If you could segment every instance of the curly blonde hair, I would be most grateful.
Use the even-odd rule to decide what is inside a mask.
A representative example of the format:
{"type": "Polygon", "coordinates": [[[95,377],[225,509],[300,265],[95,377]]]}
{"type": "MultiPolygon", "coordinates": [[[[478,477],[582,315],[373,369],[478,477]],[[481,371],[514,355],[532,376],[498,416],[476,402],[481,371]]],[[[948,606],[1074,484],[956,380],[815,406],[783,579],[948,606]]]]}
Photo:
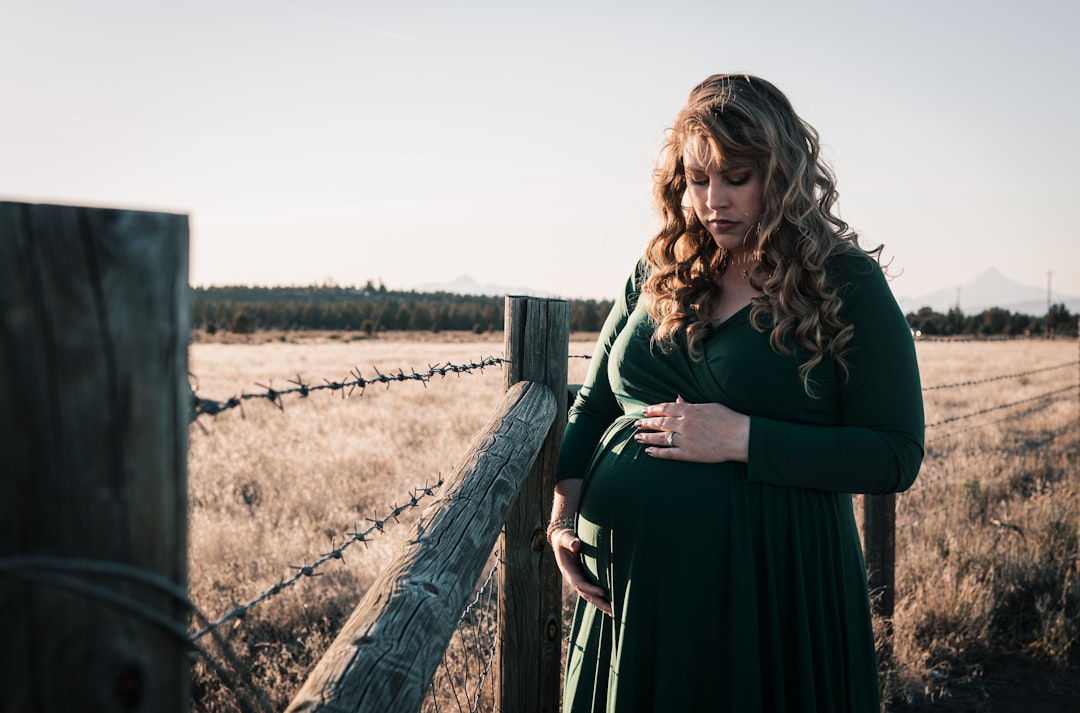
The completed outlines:
{"type": "MultiPolygon", "coordinates": [[[[747,277],[765,295],[752,301],[750,320],[754,328],[762,332],[770,328],[770,346],[779,353],[792,354],[797,348],[811,355],[797,369],[807,393],[814,394],[810,373],[828,354],[847,372],[843,355],[854,329],[839,318],[841,302],[837,289],[827,278],[825,267],[828,258],[859,247],[857,234],[832,211],[838,197],[833,174],[821,158],[817,131],[796,115],[788,99],[769,82],[749,75],[721,74],[708,77],[691,91],[687,105],[680,111],[662,149],[655,176],[654,197],[662,225],[645,250],[651,272],[641,288],[648,312],[656,324],[653,342],[669,351],[683,332],[692,355],[700,356],[701,342],[712,330],[711,315],[722,290],[718,276],[730,267],[731,255],[715,242],[685,199],[687,184],[683,153],[694,142],[729,161],[751,164],[762,180],[762,211],[753,252],[757,261],[747,277]]],[[[865,254],[878,258],[881,246],[865,254]]]]}

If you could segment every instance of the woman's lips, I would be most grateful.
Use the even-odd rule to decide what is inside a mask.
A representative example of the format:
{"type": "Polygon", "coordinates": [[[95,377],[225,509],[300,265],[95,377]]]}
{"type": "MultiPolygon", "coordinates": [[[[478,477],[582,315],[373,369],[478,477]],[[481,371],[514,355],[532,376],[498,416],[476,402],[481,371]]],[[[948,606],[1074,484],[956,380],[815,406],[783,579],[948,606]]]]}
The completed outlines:
{"type": "Polygon", "coordinates": [[[708,221],[709,225],[719,232],[726,233],[734,229],[738,224],[738,222],[729,220],[718,219],[708,221]]]}

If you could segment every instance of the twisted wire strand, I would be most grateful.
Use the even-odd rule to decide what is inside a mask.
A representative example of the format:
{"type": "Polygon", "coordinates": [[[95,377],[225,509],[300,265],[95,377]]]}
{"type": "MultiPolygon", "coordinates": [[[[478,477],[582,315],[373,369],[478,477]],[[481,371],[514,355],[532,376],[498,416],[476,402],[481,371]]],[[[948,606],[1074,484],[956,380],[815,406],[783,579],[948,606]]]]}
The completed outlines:
{"type": "Polygon", "coordinates": [[[324,384],[307,384],[298,374],[296,380],[289,380],[295,387],[277,389],[269,385],[255,384],[266,390],[261,392],[245,392],[223,401],[218,401],[199,396],[193,388],[190,393],[192,406],[188,423],[196,421],[202,414],[215,415],[241,406],[244,401],[252,399],[266,399],[280,410],[284,410],[283,396],[299,395],[303,399],[314,391],[327,390],[340,392],[343,398],[347,398],[359,387],[361,394],[366,387],[373,384],[384,384],[388,386],[391,382],[417,381],[425,385],[435,376],[445,377],[450,374],[481,372],[487,367],[506,364],[510,361],[499,357],[489,356],[477,362],[461,364],[444,363],[429,367],[428,371],[406,373],[400,368],[396,374],[384,374],[374,367],[377,376],[370,378],[362,377],[358,366],[350,370],[351,379],[336,381],[324,380],[324,384]]]}
{"type": "MultiPolygon", "coordinates": [[[[476,713],[479,709],[480,702],[483,691],[483,684],[493,665],[498,641],[498,636],[493,636],[488,650],[486,656],[486,665],[480,674],[477,682],[470,713],[476,713]]],[[[496,563],[493,567],[486,580],[479,590],[472,606],[473,608],[480,600],[483,595],[488,592],[496,571],[500,562],[496,559],[496,563]]],[[[464,616],[471,610],[468,607],[463,615],[464,616]]]]}
{"type": "Polygon", "coordinates": [[[354,530],[340,546],[321,556],[309,565],[290,566],[297,571],[291,576],[278,582],[245,603],[236,605],[233,609],[191,636],[192,641],[196,641],[230,620],[244,617],[250,609],[280,593],[303,578],[321,576],[317,569],[331,560],[343,560],[343,552],[355,543],[368,541],[369,536],[376,531],[383,532],[387,523],[391,520],[396,521],[401,514],[418,506],[419,502],[425,497],[434,495],[435,490],[445,482],[441,477],[435,485],[414,489],[407,502],[401,505],[395,505],[385,518],[365,518],[371,525],[363,531],[354,530]]]}
{"type": "Polygon", "coordinates": [[[69,590],[114,607],[152,624],[190,645],[187,629],[172,616],[142,601],[86,580],[82,575],[101,575],[117,577],[144,585],[167,596],[186,610],[193,608],[183,588],[159,574],[147,569],[122,563],[85,559],[42,556],[0,557],[0,575],[69,590]]]}
{"type": "MultiPolygon", "coordinates": [[[[997,457],[1009,457],[1023,455],[1029,453],[1038,453],[1040,449],[1075,430],[1080,429],[1080,423],[1071,420],[1056,428],[1039,432],[1042,439],[1036,445],[1022,444],[1002,447],[976,456],[963,466],[952,468],[943,472],[924,485],[930,487],[945,480],[949,477],[962,473],[997,457]]],[[[914,529],[931,517],[955,509],[959,504],[954,502],[929,510],[919,512],[918,517],[910,521],[896,524],[897,530],[914,529]]],[[[909,491],[905,496],[914,497],[926,492],[922,489],[909,491]]],[[[898,515],[902,505],[909,497],[898,501],[898,515]]]]}
{"type": "Polygon", "coordinates": [[[976,455],[972,455],[967,458],[964,465],[954,467],[938,472],[932,477],[926,477],[920,476],[910,490],[899,494],[897,505],[899,511],[903,502],[904,503],[918,498],[939,484],[950,479],[954,476],[967,471],[977,466],[1000,457],[1012,455],[1007,449],[999,449],[982,452],[976,455]]]}
{"type": "Polygon", "coordinates": [[[1071,385],[1035,396],[1007,403],[985,408],[974,412],[946,418],[930,424],[926,424],[925,428],[931,428],[975,417],[1010,407],[1044,399],[1059,394],[1072,391],[1080,387],[1080,384],[1071,384],[1071,385]]]}
{"type": "Polygon", "coordinates": [[[927,336],[923,335],[915,339],[916,343],[935,343],[946,344],[969,343],[994,343],[1026,341],[1043,341],[1047,338],[1043,336],[1021,335],[1002,335],[978,337],[927,336]]]}
{"type": "MultiPolygon", "coordinates": [[[[1071,399],[1067,398],[1048,399],[1042,403],[1019,412],[974,425],[935,435],[934,437],[926,439],[927,444],[946,438],[976,430],[997,424],[1020,419],[1045,410],[1056,404],[1063,403],[1071,399]]],[[[998,406],[988,410],[995,410],[1015,405],[1016,403],[998,406]]],[[[981,414],[975,413],[964,417],[975,416],[981,414]]],[[[1067,424],[1065,428],[1071,428],[1071,424],[1067,424]]],[[[940,425],[945,422],[940,422],[932,425],[940,425]]]]}
{"type": "Polygon", "coordinates": [[[1051,371],[1069,367],[1073,367],[1080,364],[1080,360],[1074,360],[1069,362],[1022,372],[954,383],[923,387],[922,391],[925,392],[984,384],[1003,380],[1019,378],[1039,373],[1051,371]]]}
{"type": "Polygon", "coordinates": [[[7,577],[64,589],[116,608],[156,626],[182,642],[184,646],[202,656],[216,676],[232,691],[242,713],[268,713],[272,710],[263,693],[256,691],[257,700],[244,691],[250,687],[250,673],[230,645],[214,632],[214,639],[222,654],[237,673],[249,685],[237,686],[235,677],[226,670],[204,646],[192,639],[187,629],[172,616],[144,602],[81,578],[87,576],[105,576],[119,578],[145,586],[167,597],[197,620],[205,622],[206,618],[190,600],[184,588],[161,574],[145,568],[119,562],[50,556],[26,556],[22,557],[0,557],[0,577],[7,577]]]}
{"type": "MultiPolygon", "coordinates": [[[[482,622],[472,618],[475,610],[491,607],[492,584],[502,563],[497,557],[483,582],[478,586],[473,599],[463,610],[458,620],[457,632],[462,648],[469,650],[469,644],[466,640],[462,629],[464,624],[471,624],[473,629],[474,649],[479,652],[481,648],[479,627],[482,622]]],[[[442,663],[443,677],[450,689],[450,695],[460,711],[462,710],[461,698],[463,694],[468,697],[470,685],[468,680],[469,666],[464,667],[464,680],[461,685],[464,690],[459,692],[444,651],[442,663]]],[[[476,711],[483,691],[483,682],[492,667],[497,636],[492,636],[492,642],[488,648],[486,665],[479,674],[471,710],[476,711]]],[[[428,688],[433,709],[438,713],[440,708],[439,699],[436,689],[436,680],[434,676],[428,688]]]]}
{"type": "MultiPolygon", "coordinates": [[[[211,638],[236,675],[231,674],[217,659],[203,643],[192,639],[191,644],[202,658],[203,661],[232,694],[242,713],[273,713],[273,708],[262,690],[252,684],[251,670],[243,662],[230,643],[215,628],[209,631],[211,638]]],[[[196,607],[192,606],[193,616],[200,626],[208,626],[209,622],[205,615],[196,607]]]]}

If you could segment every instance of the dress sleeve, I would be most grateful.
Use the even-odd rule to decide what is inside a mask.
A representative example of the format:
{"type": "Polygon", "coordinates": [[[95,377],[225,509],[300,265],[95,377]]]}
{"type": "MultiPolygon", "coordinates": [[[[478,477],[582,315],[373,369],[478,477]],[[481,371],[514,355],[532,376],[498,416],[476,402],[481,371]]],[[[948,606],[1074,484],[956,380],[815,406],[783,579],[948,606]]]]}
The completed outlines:
{"type": "Polygon", "coordinates": [[[922,392],[913,340],[906,319],[896,302],[879,266],[867,258],[845,257],[840,271],[841,317],[856,328],[845,358],[849,365],[849,377],[839,376],[840,424],[835,426],[808,425],[751,416],[748,468],[748,481],[842,492],[879,494],[902,491],[912,485],[924,456],[924,420],[922,392]]]}
{"type": "Polygon", "coordinates": [[[627,281],[621,296],[613,305],[599,335],[586,377],[569,412],[567,424],[561,446],[556,479],[584,478],[593,453],[607,427],[623,413],[613,393],[608,375],[608,365],[612,346],[625,325],[636,304],[640,285],[646,266],[644,257],[627,281]]]}

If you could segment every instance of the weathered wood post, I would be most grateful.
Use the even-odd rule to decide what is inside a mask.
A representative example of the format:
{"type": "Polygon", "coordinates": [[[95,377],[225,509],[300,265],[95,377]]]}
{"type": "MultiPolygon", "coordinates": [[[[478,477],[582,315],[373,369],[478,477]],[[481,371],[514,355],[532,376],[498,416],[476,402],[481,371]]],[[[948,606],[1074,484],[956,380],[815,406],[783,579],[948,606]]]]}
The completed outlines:
{"type": "MultiPolygon", "coordinates": [[[[495,666],[499,683],[499,710],[521,713],[557,713],[560,701],[561,636],[562,624],[562,581],[545,534],[550,508],[559,448],[566,423],[566,409],[560,408],[530,473],[507,520],[500,542],[499,629],[495,666]]],[[[523,380],[545,383],[555,395],[566,394],[569,340],[569,307],[566,301],[511,296],[506,299],[506,322],[504,355],[509,362],[505,370],[506,387],[523,380]]]]}
{"type": "Polygon", "coordinates": [[[443,486],[437,498],[419,518],[412,535],[377,578],[288,707],[286,713],[411,713],[420,709],[433,676],[488,560],[495,542],[553,419],[559,411],[559,400],[542,384],[524,381],[507,390],[501,404],[443,486]]]}
{"type": "Polygon", "coordinates": [[[189,651],[186,598],[186,466],[188,421],[187,350],[189,336],[188,217],[174,214],[0,202],[0,632],[0,710],[39,713],[78,711],[180,713],[189,710],[189,651]]]}
{"type": "Polygon", "coordinates": [[[863,518],[862,523],[865,559],[868,570],[868,586],[873,597],[872,602],[874,612],[890,620],[893,615],[895,599],[895,492],[883,495],[863,495],[863,518]]]}

